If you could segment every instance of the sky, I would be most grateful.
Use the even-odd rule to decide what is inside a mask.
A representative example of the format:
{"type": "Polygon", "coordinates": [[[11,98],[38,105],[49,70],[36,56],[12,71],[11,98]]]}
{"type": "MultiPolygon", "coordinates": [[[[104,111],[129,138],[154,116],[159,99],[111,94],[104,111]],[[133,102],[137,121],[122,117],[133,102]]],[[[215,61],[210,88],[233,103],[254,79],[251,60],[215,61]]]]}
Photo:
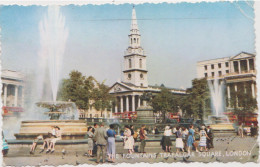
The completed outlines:
{"type": "MultiPolygon", "coordinates": [[[[187,3],[169,4],[165,3],[157,4],[146,4],[135,5],[139,30],[141,34],[141,45],[146,53],[147,57],[148,81],[149,85],[163,84],[168,87],[177,88],[184,88],[191,87],[191,80],[196,78],[196,64],[198,61],[233,56],[243,51],[251,53],[255,53],[255,45],[254,22],[249,17],[254,17],[253,9],[244,2],[231,3],[227,2],[207,3],[204,2],[200,3],[187,3]]],[[[128,46],[128,37],[130,30],[132,8],[132,4],[125,4],[121,5],[96,5],[74,6],[75,5],[64,6],[60,8],[61,12],[65,19],[65,25],[68,30],[68,36],[62,62],[62,77],[67,78],[71,70],[78,70],[87,76],[92,75],[99,81],[103,81],[110,86],[121,78],[122,74],[122,67],[124,52],[128,46]]],[[[2,50],[2,69],[6,69],[20,71],[27,73],[35,72],[38,67],[39,51],[41,47],[40,39],[39,24],[47,14],[47,7],[39,6],[0,6],[0,13],[1,40],[2,50]]]]}

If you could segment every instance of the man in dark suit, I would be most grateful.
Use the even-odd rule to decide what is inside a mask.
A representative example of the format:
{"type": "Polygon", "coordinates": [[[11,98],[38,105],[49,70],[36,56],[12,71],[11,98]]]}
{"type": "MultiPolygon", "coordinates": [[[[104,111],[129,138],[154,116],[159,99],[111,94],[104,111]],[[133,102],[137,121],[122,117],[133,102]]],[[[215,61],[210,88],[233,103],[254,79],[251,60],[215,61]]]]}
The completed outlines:
{"type": "Polygon", "coordinates": [[[206,131],[209,138],[209,140],[207,137],[207,147],[208,149],[213,148],[214,148],[213,142],[214,138],[214,135],[212,130],[210,126],[207,126],[207,130],[206,131]]]}

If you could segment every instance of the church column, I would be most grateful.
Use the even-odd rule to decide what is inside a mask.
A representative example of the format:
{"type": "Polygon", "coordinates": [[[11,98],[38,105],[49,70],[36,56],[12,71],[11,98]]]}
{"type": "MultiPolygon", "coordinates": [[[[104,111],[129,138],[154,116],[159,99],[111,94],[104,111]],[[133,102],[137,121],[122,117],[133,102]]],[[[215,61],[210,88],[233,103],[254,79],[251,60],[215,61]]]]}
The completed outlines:
{"type": "Polygon", "coordinates": [[[15,93],[14,106],[17,107],[18,101],[18,85],[15,85],[15,93]]]}
{"type": "Polygon", "coordinates": [[[253,81],[251,85],[252,93],[252,97],[255,98],[255,87],[253,81]]]}
{"type": "Polygon", "coordinates": [[[21,86],[21,90],[22,88],[21,93],[22,93],[21,98],[21,106],[24,107],[24,95],[25,91],[24,90],[24,86],[21,86]]]}
{"type": "Polygon", "coordinates": [[[230,65],[231,65],[230,69],[231,67],[230,72],[230,73],[234,73],[235,72],[234,67],[234,61],[231,61],[230,65]]]}
{"type": "MultiPolygon", "coordinates": [[[[238,108],[238,96],[236,95],[235,99],[236,97],[236,105],[238,108]]],[[[235,87],[235,92],[237,92],[237,84],[233,85],[235,86],[234,89],[235,87]]]]}
{"type": "Polygon", "coordinates": [[[123,96],[121,96],[120,99],[120,110],[122,114],[123,112],[123,96]]]}
{"type": "Polygon", "coordinates": [[[118,111],[118,105],[117,107],[118,104],[116,100],[115,109],[115,113],[119,112],[118,111]]]}
{"type": "Polygon", "coordinates": [[[129,100],[127,95],[126,98],[126,111],[129,111],[129,100]]]}
{"type": "Polygon", "coordinates": [[[134,97],[136,96],[132,95],[132,111],[135,111],[135,98],[134,97]]]}
{"type": "Polygon", "coordinates": [[[246,59],[247,63],[247,70],[249,73],[250,69],[249,59],[246,59]]]}
{"type": "Polygon", "coordinates": [[[8,84],[4,84],[4,106],[6,106],[7,98],[7,90],[8,84]]]}
{"type": "Polygon", "coordinates": [[[142,106],[141,105],[140,95],[139,97],[138,95],[138,107],[142,106]]]}
{"type": "Polygon", "coordinates": [[[240,61],[238,61],[238,65],[239,75],[241,72],[241,66],[240,61]]]}
{"type": "Polygon", "coordinates": [[[227,85],[227,89],[228,101],[228,107],[230,107],[230,97],[231,99],[230,92],[230,85],[227,85]]]}

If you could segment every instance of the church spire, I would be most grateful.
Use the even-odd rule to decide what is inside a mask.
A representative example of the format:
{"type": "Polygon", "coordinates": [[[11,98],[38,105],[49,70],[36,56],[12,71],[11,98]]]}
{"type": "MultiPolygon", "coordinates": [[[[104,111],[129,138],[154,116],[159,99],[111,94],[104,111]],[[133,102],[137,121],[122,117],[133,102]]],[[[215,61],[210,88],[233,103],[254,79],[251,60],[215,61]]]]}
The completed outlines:
{"type": "Polygon", "coordinates": [[[134,5],[133,4],[132,15],[131,28],[130,32],[131,30],[131,34],[139,34],[138,26],[136,17],[136,13],[134,5]]]}

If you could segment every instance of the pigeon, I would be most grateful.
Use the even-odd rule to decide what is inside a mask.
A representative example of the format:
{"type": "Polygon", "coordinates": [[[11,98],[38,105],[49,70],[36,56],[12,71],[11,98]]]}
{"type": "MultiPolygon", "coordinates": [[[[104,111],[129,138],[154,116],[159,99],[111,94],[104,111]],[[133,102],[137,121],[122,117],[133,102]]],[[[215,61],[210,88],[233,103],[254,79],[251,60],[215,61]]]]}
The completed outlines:
{"type": "Polygon", "coordinates": [[[227,148],[224,150],[227,151],[227,148]]]}
{"type": "Polygon", "coordinates": [[[184,158],[186,157],[183,157],[183,161],[186,162],[188,161],[184,158]]]}
{"type": "Polygon", "coordinates": [[[175,156],[174,159],[175,160],[177,160],[175,156]]]}
{"type": "Polygon", "coordinates": [[[256,155],[253,155],[252,157],[253,159],[256,158],[256,155]]]}
{"type": "Polygon", "coordinates": [[[226,143],[229,144],[229,142],[226,143]]]}
{"type": "Polygon", "coordinates": [[[64,148],[62,151],[63,156],[64,155],[66,154],[66,150],[64,148]]]}
{"type": "Polygon", "coordinates": [[[163,158],[166,160],[167,160],[170,158],[168,157],[163,158]]]}
{"type": "Polygon", "coordinates": [[[214,157],[214,155],[212,155],[211,159],[215,158],[214,157]]]}
{"type": "Polygon", "coordinates": [[[221,161],[217,158],[216,157],[216,161],[220,162],[221,161]]]}
{"type": "Polygon", "coordinates": [[[76,163],[76,165],[79,165],[80,164],[77,160],[76,163]]]}

